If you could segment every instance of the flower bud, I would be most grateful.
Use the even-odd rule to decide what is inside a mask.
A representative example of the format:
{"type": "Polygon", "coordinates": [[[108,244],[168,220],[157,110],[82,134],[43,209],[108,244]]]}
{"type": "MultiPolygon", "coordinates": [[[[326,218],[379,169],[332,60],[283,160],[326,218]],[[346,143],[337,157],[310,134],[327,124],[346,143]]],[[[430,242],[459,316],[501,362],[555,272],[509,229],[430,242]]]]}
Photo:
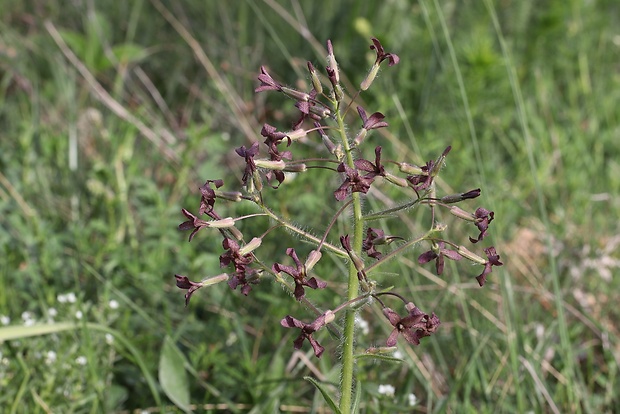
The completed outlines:
{"type": "Polygon", "coordinates": [[[338,65],[335,58],[332,45],[331,40],[327,40],[327,46],[328,54],[327,59],[328,67],[330,67],[333,71],[333,77],[336,83],[339,83],[339,72],[338,65]]]}
{"type": "Polygon", "coordinates": [[[311,271],[315,264],[320,260],[322,256],[321,252],[317,250],[312,250],[309,254],[307,259],[304,265],[307,273],[311,271]]]}
{"type": "Polygon", "coordinates": [[[322,84],[312,63],[308,61],[307,63],[308,69],[310,74],[313,87],[317,93],[318,94],[322,94],[323,90],[322,84]]]}
{"type": "Polygon", "coordinates": [[[223,199],[225,199],[229,201],[238,202],[242,200],[242,193],[237,191],[215,191],[217,197],[223,199]]]}
{"type": "Polygon", "coordinates": [[[398,167],[399,165],[399,170],[404,173],[414,175],[419,175],[424,174],[424,172],[420,167],[406,163],[402,162],[404,163],[397,163],[398,167]]]}
{"type": "Polygon", "coordinates": [[[260,168],[263,168],[271,170],[283,170],[286,166],[285,162],[281,160],[277,161],[268,160],[264,159],[256,159],[258,160],[254,160],[256,166],[260,168]]]}
{"type": "Polygon", "coordinates": [[[287,132],[286,135],[291,141],[295,141],[302,138],[306,136],[307,134],[306,130],[302,128],[300,128],[293,131],[287,132]]]}
{"type": "Polygon", "coordinates": [[[284,94],[297,101],[306,102],[309,100],[310,96],[309,94],[304,92],[298,91],[294,89],[286,87],[282,87],[281,90],[284,94]]]}
{"type": "Polygon", "coordinates": [[[366,77],[362,82],[359,88],[363,91],[367,90],[370,87],[377,75],[379,70],[379,65],[375,63],[371,68],[367,76],[366,77]]]}
{"type": "Polygon", "coordinates": [[[297,164],[286,164],[285,169],[284,167],[283,171],[297,173],[304,172],[308,169],[305,163],[299,163],[297,164]]]}
{"type": "Polygon", "coordinates": [[[466,211],[462,209],[457,206],[454,206],[450,207],[450,213],[455,216],[462,219],[473,222],[476,220],[476,216],[473,214],[466,211]]]}
{"type": "Polygon", "coordinates": [[[207,286],[212,285],[228,280],[229,276],[228,274],[224,273],[222,274],[205,279],[201,282],[202,286],[207,286]]]}
{"type": "Polygon", "coordinates": [[[234,238],[238,241],[243,240],[244,237],[242,232],[238,229],[235,227],[230,227],[232,228],[228,228],[228,230],[234,238]]]}
{"type": "Polygon", "coordinates": [[[476,263],[483,265],[486,263],[486,260],[470,251],[463,246],[458,246],[457,252],[462,256],[476,263]]]}
{"type": "Polygon", "coordinates": [[[408,183],[407,180],[401,177],[398,177],[386,172],[385,176],[386,180],[400,187],[408,187],[408,183]]]}
{"type": "Polygon", "coordinates": [[[458,194],[447,195],[441,198],[440,201],[446,204],[454,203],[462,201],[466,199],[471,199],[476,198],[480,195],[481,191],[478,187],[478,189],[471,190],[467,192],[458,194]]]}
{"type": "Polygon", "coordinates": [[[364,128],[362,128],[354,139],[353,143],[357,146],[361,145],[360,144],[366,136],[368,131],[364,128]]]}
{"type": "Polygon", "coordinates": [[[257,237],[254,237],[251,241],[244,246],[239,249],[239,255],[243,256],[249,253],[250,253],[259,247],[262,243],[262,239],[257,237]]]}
{"type": "Polygon", "coordinates": [[[443,166],[445,159],[447,155],[450,151],[452,146],[448,146],[443,152],[440,156],[435,163],[431,172],[431,174],[434,178],[439,172],[439,171],[443,166]]]}
{"type": "Polygon", "coordinates": [[[335,315],[332,310],[328,310],[324,313],[325,317],[324,323],[327,324],[328,324],[334,321],[335,319],[335,315]]]}
{"type": "Polygon", "coordinates": [[[234,227],[235,222],[233,218],[232,217],[228,217],[223,219],[206,222],[207,226],[214,228],[227,228],[234,227]]]}

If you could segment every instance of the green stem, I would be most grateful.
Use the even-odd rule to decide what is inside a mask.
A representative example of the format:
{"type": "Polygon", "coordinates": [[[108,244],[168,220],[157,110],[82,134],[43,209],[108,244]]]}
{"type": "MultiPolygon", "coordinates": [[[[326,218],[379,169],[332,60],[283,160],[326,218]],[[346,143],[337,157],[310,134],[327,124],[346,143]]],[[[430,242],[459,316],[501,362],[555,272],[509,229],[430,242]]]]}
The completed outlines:
{"type": "MultiPolygon", "coordinates": [[[[346,310],[344,333],[342,339],[342,357],[341,380],[340,390],[341,394],[339,407],[342,414],[349,414],[351,411],[353,392],[355,363],[354,355],[355,329],[355,322],[356,310],[350,308],[346,310]]],[[[352,243],[353,251],[361,257],[363,234],[364,227],[362,213],[360,194],[356,192],[352,193],[353,207],[353,227],[354,231],[352,243]]],[[[342,144],[345,151],[347,164],[354,169],[353,157],[347,137],[342,115],[338,110],[337,118],[342,144]]],[[[349,262],[349,276],[347,292],[348,300],[353,300],[358,296],[359,286],[359,282],[356,269],[353,263],[349,262]]]]}

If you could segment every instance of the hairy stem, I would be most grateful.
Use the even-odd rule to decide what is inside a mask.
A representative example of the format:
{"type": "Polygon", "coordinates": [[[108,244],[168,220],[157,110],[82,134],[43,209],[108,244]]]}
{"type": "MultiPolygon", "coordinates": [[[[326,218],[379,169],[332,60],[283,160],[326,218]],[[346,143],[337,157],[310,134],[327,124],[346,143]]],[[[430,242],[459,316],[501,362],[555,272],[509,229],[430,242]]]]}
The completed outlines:
{"type": "MultiPolygon", "coordinates": [[[[355,322],[356,310],[350,308],[346,311],[344,332],[342,340],[342,358],[340,411],[344,414],[349,414],[351,410],[353,392],[355,363],[354,357],[355,327],[355,322]]],[[[353,207],[353,228],[354,232],[352,246],[354,252],[361,257],[362,244],[363,238],[363,221],[360,195],[357,191],[352,193],[353,207]]],[[[353,158],[351,148],[347,138],[342,114],[338,110],[337,118],[342,144],[346,154],[346,162],[352,168],[354,168],[353,158]]],[[[348,300],[353,300],[358,296],[359,286],[359,282],[357,272],[353,262],[349,262],[349,273],[347,293],[348,300]]]]}

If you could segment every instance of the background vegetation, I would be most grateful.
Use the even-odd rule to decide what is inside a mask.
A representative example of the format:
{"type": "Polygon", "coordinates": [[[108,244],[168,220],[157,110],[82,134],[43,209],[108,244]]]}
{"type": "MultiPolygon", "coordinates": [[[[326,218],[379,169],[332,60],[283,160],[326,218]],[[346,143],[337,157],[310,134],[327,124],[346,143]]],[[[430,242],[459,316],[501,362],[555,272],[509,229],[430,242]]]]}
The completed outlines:
{"type": "MultiPolygon", "coordinates": [[[[383,72],[374,86],[361,97],[366,109],[385,113],[391,128],[370,138],[398,161],[425,162],[452,144],[440,189],[447,192],[483,187],[482,204],[496,213],[490,236],[506,266],[496,269],[483,289],[478,288],[472,270],[454,265],[441,279],[416,264],[418,250],[386,271],[385,283],[413,296],[420,308],[437,312],[443,322],[438,333],[415,348],[400,346],[404,363],[360,363],[364,412],[612,412],[620,406],[618,366],[620,347],[618,327],[620,179],[620,5],[616,0],[474,1],[407,0],[306,2],[265,0],[161,2],[157,0],[114,1],[4,0],[0,15],[0,323],[0,406],[3,412],[107,412],[127,410],[171,411],[190,402],[206,412],[319,412],[323,402],[304,374],[337,384],[337,346],[327,335],[321,340],[329,349],[319,361],[308,346],[294,353],[292,334],[277,324],[286,313],[303,313],[276,285],[264,282],[247,298],[223,285],[201,290],[187,309],[173,279],[175,272],[196,278],[219,273],[220,240],[202,231],[190,245],[176,227],[183,219],[180,207],[198,208],[198,188],[206,179],[223,178],[233,187],[241,175],[231,149],[258,139],[263,121],[285,130],[296,116],[291,104],[278,96],[253,94],[259,66],[265,64],[276,79],[303,87],[306,59],[323,68],[325,39],[331,39],[348,83],[358,85],[374,57],[368,46],[373,35],[402,59],[399,65],[383,72]],[[379,393],[381,383],[395,386],[394,397],[379,393]],[[411,392],[417,397],[417,406],[408,406],[411,392]]],[[[308,188],[332,190],[336,184],[322,176],[301,176],[269,195],[283,202],[296,222],[321,226],[323,202],[310,195],[308,188]]],[[[369,309],[362,315],[371,328],[360,340],[359,349],[383,344],[390,327],[369,309]]],[[[263,246],[281,254],[287,246],[287,238],[263,246]]],[[[469,233],[456,227],[451,236],[460,240],[469,233]]],[[[404,224],[416,232],[416,218],[404,224]]]]}

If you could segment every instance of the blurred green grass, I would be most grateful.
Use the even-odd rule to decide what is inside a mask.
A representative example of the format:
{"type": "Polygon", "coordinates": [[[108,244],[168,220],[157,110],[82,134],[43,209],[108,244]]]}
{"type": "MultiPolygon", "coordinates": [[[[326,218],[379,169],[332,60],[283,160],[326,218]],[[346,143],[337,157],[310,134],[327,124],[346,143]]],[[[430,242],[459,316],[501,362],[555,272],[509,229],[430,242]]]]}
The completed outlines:
{"type": "MultiPolygon", "coordinates": [[[[280,317],[299,310],[277,286],[262,282],[247,299],[223,285],[201,290],[187,309],[172,277],[176,272],[199,277],[219,273],[219,241],[201,233],[191,244],[175,228],[183,219],[179,208],[198,206],[198,187],[209,177],[237,184],[240,174],[231,149],[257,139],[264,121],[286,130],[296,115],[291,105],[276,95],[253,95],[259,65],[267,65],[274,77],[292,85],[305,78],[305,60],[324,67],[324,40],[331,39],[352,93],[373,58],[368,41],[373,35],[402,59],[397,67],[383,70],[375,85],[361,96],[365,109],[386,113],[389,131],[371,136],[369,146],[381,144],[387,155],[399,161],[422,162],[453,145],[439,190],[447,192],[483,187],[482,203],[496,212],[490,235],[506,266],[494,272],[484,289],[477,289],[470,270],[455,266],[441,280],[416,264],[417,251],[385,270],[384,283],[412,293],[420,308],[436,311],[443,323],[438,334],[415,348],[401,347],[406,362],[400,365],[360,362],[366,412],[404,412],[410,392],[421,401],[415,409],[428,412],[612,412],[620,403],[617,396],[620,349],[617,322],[620,185],[619,100],[620,5],[613,1],[396,1],[279,2],[273,1],[160,3],[156,0],[128,2],[7,1],[0,12],[0,160],[0,316],[9,317],[11,326],[53,321],[89,322],[112,328],[137,350],[154,378],[167,334],[187,358],[192,404],[224,404],[230,412],[276,412],[291,407],[321,407],[320,396],[300,377],[313,374],[337,385],[337,350],[333,340],[322,338],[329,351],[321,360],[301,358],[292,348],[292,336],[278,325],[280,317]],[[377,393],[377,385],[388,383],[397,387],[394,401],[377,393]],[[75,302],[58,302],[68,291],[76,294],[75,302]],[[68,49],[53,38],[56,30],[68,49]]],[[[7,412],[88,412],[142,409],[160,406],[131,350],[84,326],[73,331],[0,343],[0,405],[7,412]]],[[[309,189],[334,186],[327,176],[301,176],[273,194],[296,222],[320,228],[325,221],[309,189]]],[[[359,348],[382,344],[388,329],[377,314],[363,311],[372,329],[359,348]]],[[[280,253],[288,246],[286,237],[264,247],[280,253]]],[[[406,228],[418,229],[413,217],[406,228]]],[[[159,387],[163,405],[170,405],[159,387]]]]}

